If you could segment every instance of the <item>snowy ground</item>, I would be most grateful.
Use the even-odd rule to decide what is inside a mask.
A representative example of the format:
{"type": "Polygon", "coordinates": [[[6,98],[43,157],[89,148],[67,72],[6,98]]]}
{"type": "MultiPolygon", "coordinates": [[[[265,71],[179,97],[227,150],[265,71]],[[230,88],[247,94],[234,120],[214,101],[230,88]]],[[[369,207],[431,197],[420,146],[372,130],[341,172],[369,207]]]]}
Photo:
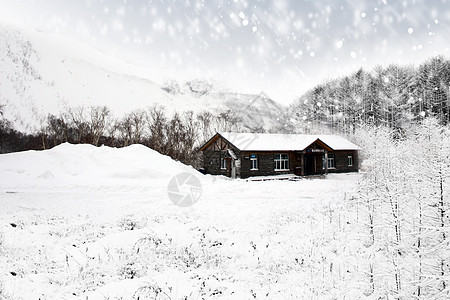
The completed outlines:
{"type": "Polygon", "coordinates": [[[351,296],[353,291],[360,295],[358,283],[349,279],[353,266],[349,250],[340,256],[343,247],[351,248],[354,234],[349,230],[347,216],[341,213],[360,175],[356,174],[329,175],[326,179],[253,182],[201,175],[194,170],[142,146],[136,145],[121,149],[64,144],[51,150],[39,152],[31,151],[0,156],[0,298],[13,299],[182,299],[247,299],[340,298],[344,294],[351,296]],[[200,179],[202,186],[201,198],[194,206],[186,208],[177,207],[168,199],[167,186],[172,176],[182,172],[190,172],[200,179]]]}

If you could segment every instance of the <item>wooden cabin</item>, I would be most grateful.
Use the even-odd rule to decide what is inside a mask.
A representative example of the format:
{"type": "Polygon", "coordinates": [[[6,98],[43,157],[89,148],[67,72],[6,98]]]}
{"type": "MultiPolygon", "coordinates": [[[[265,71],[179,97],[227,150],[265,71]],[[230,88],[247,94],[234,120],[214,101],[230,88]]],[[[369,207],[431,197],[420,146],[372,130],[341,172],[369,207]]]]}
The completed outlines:
{"type": "Polygon", "coordinates": [[[198,150],[203,152],[203,166],[205,173],[215,175],[223,175],[234,178],[246,178],[256,176],[264,176],[286,174],[293,174],[301,176],[325,174],[339,172],[358,172],[358,153],[360,147],[341,137],[334,135],[311,135],[289,134],[267,134],[218,132],[198,150]]]}

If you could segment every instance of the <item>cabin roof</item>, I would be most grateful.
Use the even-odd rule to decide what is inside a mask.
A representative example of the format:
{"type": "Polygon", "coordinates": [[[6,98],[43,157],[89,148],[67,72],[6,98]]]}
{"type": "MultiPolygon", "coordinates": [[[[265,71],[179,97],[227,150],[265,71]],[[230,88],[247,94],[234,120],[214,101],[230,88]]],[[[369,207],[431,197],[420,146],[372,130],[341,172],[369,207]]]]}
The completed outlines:
{"type": "MultiPolygon", "coordinates": [[[[316,135],[294,134],[272,134],[250,133],[219,132],[216,136],[220,135],[237,148],[242,151],[299,151],[305,149],[316,141],[319,140],[333,150],[360,150],[361,148],[344,138],[336,135],[316,135]]],[[[204,148],[203,146],[200,150],[204,148]]]]}

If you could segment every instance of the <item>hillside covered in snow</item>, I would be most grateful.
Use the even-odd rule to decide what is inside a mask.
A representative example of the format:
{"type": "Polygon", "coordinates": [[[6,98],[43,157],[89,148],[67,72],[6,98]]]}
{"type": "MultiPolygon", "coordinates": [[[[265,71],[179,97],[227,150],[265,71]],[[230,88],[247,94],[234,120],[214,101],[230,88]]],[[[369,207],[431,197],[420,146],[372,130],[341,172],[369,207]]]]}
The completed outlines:
{"type": "Polygon", "coordinates": [[[232,91],[215,82],[204,79],[194,79],[187,81],[178,81],[165,77],[164,70],[154,69],[133,65],[106,55],[78,41],[60,35],[46,33],[2,23],[0,23],[0,104],[5,105],[5,118],[10,119],[18,130],[27,131],[37,130],[43,122],[48,113],[56,114],[70,107],[81,105],[89,106],[96,105],[108,106],[116,116],[120,117],[134,109],[143,108],[156,104],[166,107],[169,112],[181,112],[190,110],[196,112],[209,111],[215,114],[222,112],[233,114],[240,118],[247,128],[263,128],[268,129],[281,123],[280,117],[285,111],[285,107],[268,98],[263,92],[259,94],[243,94],[232,91]]]}

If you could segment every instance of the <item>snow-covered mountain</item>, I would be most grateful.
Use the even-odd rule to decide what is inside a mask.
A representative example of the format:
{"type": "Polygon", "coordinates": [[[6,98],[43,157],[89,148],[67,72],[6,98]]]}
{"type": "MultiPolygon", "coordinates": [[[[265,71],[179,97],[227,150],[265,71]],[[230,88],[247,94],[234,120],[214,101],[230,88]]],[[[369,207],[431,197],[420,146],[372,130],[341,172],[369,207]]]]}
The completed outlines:
{"type": "Polygon", "coordinates": [[[230,111],[243,120],[245,125],[250,128],[263,127],[267,129],[281,122],[280,116],[286,108],[268,98],[264,93],[257,95],[237,93],[222,87],[218,83],[195,79],[184,83],[165,79],[162,71],[134,65],[111,57],[75,40],[59,35],[40,32],[0,23],[0,104],[6,104],[5,118],[12,120],[17,129],[28,131],[37,128],[48,113],[57,113],[69,106],[88,105],[106,105],[118,116],[137,108],[143,108],[155,104],[164,105],[169,112],[192,110],[196,112],[206,110],[216,113],[220,111],[230,111]]]}

